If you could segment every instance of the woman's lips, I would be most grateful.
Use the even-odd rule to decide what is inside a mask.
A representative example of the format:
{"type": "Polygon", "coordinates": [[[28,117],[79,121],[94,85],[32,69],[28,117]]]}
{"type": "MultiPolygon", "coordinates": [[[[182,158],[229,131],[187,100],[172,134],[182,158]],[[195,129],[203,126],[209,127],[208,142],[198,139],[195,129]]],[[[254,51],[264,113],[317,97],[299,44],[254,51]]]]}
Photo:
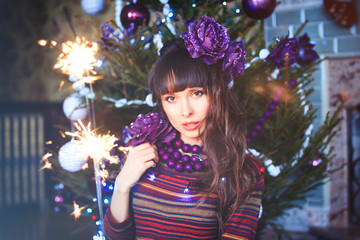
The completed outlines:
{"type": "Polygon", "coordinates": [[[183,126],[185,130],[189,131],[193,131],[197,129],[200,123],[201,122],[187,122],[189,123],[185,123],[181,125],[183,126]]]}

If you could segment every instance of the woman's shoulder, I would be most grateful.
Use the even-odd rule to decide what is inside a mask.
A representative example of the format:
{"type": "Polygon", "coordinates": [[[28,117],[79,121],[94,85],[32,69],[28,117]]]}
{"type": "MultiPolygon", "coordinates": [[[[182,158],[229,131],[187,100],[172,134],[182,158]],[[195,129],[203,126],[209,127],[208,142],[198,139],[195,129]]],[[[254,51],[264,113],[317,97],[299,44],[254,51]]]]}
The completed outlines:
{"type": "Polygon", "coordinates": [[[261,162],[252,154],[251,153],[247,153],[246,156],[246,160],[249,164],[251,168],[256,179],[256,182],[259,182],[264,181],[264,175],[265,169],[261,162]]]}

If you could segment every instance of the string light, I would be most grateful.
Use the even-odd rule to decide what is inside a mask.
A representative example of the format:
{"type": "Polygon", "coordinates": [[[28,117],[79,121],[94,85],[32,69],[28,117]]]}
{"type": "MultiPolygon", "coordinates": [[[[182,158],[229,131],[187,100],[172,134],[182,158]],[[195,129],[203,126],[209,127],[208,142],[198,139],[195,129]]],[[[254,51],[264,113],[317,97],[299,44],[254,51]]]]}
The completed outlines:
{"type": "Polygon", "coordinates": [[[157,178],[156,177],[152,172],[150,175],[149,173],[149,178],[152,182],[153,181],[157,178]]]}
{"type": "Polygon", "coordinates": [[[47,40],[41,39],[40,41],[39,39],[37,43],[39,43],[37,44],[43,47],[46,46],[47,42],[47,40]]]}

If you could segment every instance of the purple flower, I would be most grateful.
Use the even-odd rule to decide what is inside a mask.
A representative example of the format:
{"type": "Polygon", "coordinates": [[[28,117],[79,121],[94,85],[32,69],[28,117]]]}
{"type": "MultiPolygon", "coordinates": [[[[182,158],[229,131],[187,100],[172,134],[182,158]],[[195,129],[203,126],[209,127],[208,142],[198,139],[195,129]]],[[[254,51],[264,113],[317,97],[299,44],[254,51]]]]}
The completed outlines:
{"type": "Polygon", "coordinates": [[[129,28],[125,30],[126,31],[122,34],[125,36],[121,37],[120,38],[120,34],[119,30],[117,31],[111,26],[109,22],[106,22],[101,25],[101,31],[103,36],[101,37],[102,41],[100,44],[108,46],[114,46],[114,41],[117,42],[124,41],[125,37],[130,38],[134,32],[135,31],[135,27],[134,23],[131,23],[129,28]]]}
{"type": "Polygon", "coordinates": [[[300,48],[299,47],[299,43],[298,39],[294,38],[288,38],[288,36],[287,36],[282,40],[280,41],[275,49],[268,55],[266,59],[277,67],[281,68],[285,66],[286,61],[285,57],[287,53],[289,54],[288,65],[289,66],[290,66],[296,62],[298,58],[300,48]]]}
{"type": "Polygon", "coordinates": [[[153,144],[157,141],[166,142],[173,140],[176,136],[176,131],[167,119],[158,113],[148,113],[145,115],[139,114],[137,118],[134,122],[130,124],[130,134],[132,137],[129,143],[131,146],[135,146],[145,142],[150,142],[148,143],[153,144]]]}
{"type": "Polygon", "coordinates": [[[181,33],[185,43],[185,46],[193,58],[201,58],[206,64],[210,65],[216,63],[220,59],[221,59],[225,56],[225,52],[229,46],[230,38],[227,32],[227,29],[219,24],[212,18],[207,16],[204,16],[199,19],[197,23],[190,24],[188,33],[181,33]]]}
{"type": "Polygon", "coordinates": [[[319,56],[316,51],[313,50],[313,46],[314,48],[315,44],[310,43],[310,39],[307,34],[306,32],[305,34],[300,37],[299,38],[299,45],[300,47],[299,56],[297,60],[297,63],[301,66],[303,67],[309,64],[315,62],[318,58],[319,60],[319,56]]]}
{"type": "Polygon", "coordinates": [[[223,61],[222,70],[226,73],[225,77],[226,82],[228,83],[230,82],[232,78],[237,77],[244,72],[246,61],[246,54],[244,44],[242,40],[236,42],[232,42],[227,50],[223,61]]]}

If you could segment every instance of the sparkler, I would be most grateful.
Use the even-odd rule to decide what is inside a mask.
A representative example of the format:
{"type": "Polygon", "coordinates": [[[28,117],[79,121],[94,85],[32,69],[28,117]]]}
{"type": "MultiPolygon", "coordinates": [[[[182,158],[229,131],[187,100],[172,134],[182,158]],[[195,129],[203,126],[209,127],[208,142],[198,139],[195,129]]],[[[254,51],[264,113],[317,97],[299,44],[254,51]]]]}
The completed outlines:
{"type": "Polygon", "coordinates": [[[101,164],[102,159],[108,160],[111,164],[118,163],[119,159],[115,156],[110,156],[110,152],[112,148],[118,146],[114,142],[118,139],[113,135],[108,134],[104,135],[96,135],[95,131],[91,130],[90,126],[90,122],[86,127],[81,120],[74,123],[76,130],[78,131],[74,132],[65,132],[66,135],[68,135],[79,138],[79,140],[83,143],[84,151],[87,155],[94,159],[101,164]]]}
{"type": "Polygon", "coordinates": [[[75,222],[81,215],[81,211],[88,206],[79,207],[78,203],[77,205],[75,201],[73,201],[74,210],[70,215],[70,216],[73,215],[75,219],[75,222]]]}
{"type": "Polygon", "coordinates": [[[97,65],[96,53],[98,52],[99,48],[97,43],[88,41],[83,38],[77,37],[75,42],[68,41],[62,44],[62,51],[57,59],[59,61],[54,65],[54,69],[61,69],[62,72],[71,76],[76,76],[78,80],[82,80],[86,76],[90,76],[90,74],[95,75],[96,71],[95,72],[93,67],[97,65]]]}
{"type": "Polygon", "coordinates": [[[45,160],[44,163],[45,163],[43,167],[40,168],[40,170],[47,169],[51,169],[52,168],[52,164],[49,162],[47,161],[49,160],[45,160]]]}
{"type": "Polygon", "coordinates": [[[52,154],[50,153],[46,153],[42,158],[41,162],[42,160],[44,163],[43,167],[40,168],[40,170],[47,169],[51,169],[52,167],[51,163],[48,161],[48,158],[52,156],[52,154]]]}
{"type": "Polygon", "coordinates": [[[114,135],[107,134],[105,135],[96,135],[95,130],[91,130],[91,124],[90,121],[86,127],[81,120],[75,122],[74,125],[77,131],[73,132],[65,132],[65,134],[78,138],[83,144],[82,144],[84,152],[93,159],[96,187],[98,203],[99,213],[99,217],[102,230],[103,228],[103,214],[102,201],[101,178],[104,182],[109,175],[106,170],[100,170],[100,165],[103,159],[109,160],[110,164],[119,162],[118,156],[110,156],[110,150],[118,145],[114,144],[117,139],[114,135]]]}

